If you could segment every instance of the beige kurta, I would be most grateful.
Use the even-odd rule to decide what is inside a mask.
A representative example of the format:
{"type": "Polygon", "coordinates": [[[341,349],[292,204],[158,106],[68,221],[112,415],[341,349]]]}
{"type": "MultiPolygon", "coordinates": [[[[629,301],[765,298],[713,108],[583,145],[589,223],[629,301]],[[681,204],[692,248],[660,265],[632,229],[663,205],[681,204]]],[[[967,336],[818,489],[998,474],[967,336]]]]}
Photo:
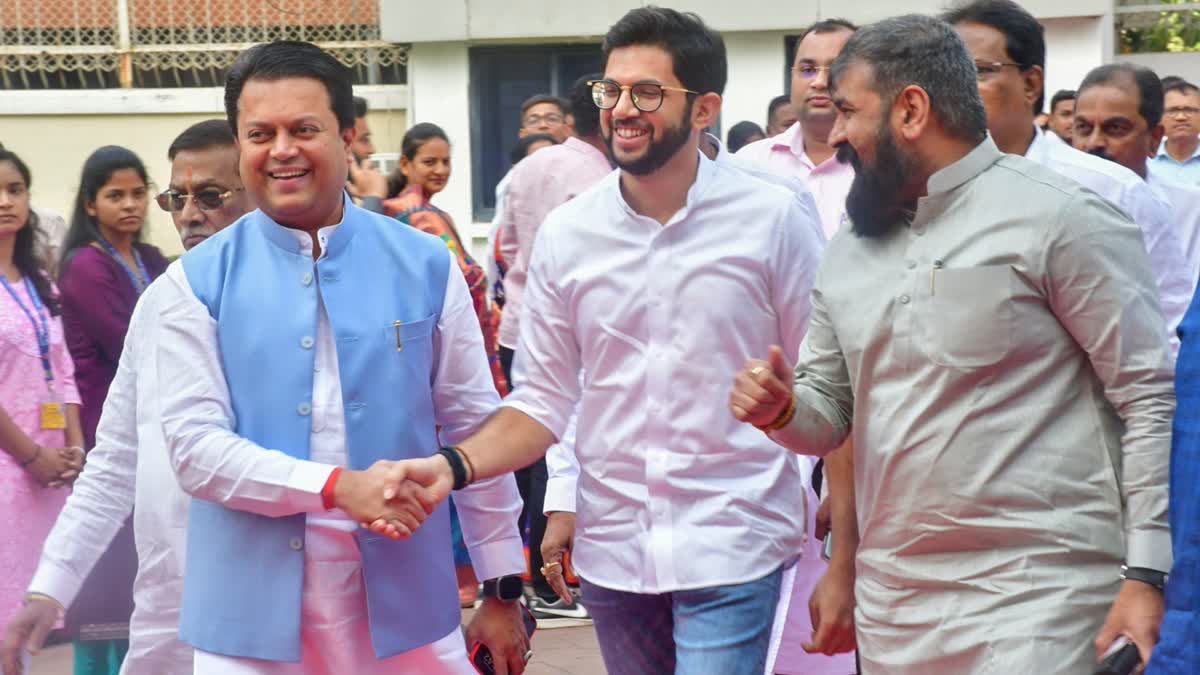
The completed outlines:
{"type": "Polygon", "coordinates": [[[1171,556],[1167,520],[1167,474],[1174,395],[1164,321],[1138,229],[1122,213],[1068,179],[1020,157],[1000,154],[990,137],[959,161],[933,175],[910,223],[879,239],[859,238],[844,228],[828,247],[814,290],[811,322],[797,365],[798,414],[775,439],[798,451],[822,454],[837,447],[852,425],[854,435],[856,496],[860,533],[856,621],[864,673],[898,675],[1017,673],[1090,673],[1095,661],[1092,643],[1116,594],[1121,563],[1169,570],[1171,556]]]}

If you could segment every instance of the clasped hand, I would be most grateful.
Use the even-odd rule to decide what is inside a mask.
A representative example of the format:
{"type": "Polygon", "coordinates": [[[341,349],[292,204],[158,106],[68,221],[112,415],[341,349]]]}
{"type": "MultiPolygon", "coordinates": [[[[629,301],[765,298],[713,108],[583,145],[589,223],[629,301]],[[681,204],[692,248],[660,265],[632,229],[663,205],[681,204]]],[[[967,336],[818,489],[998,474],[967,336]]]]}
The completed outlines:
{"type": "Polygon", "coordinates": [[[365,471],[345,470],[338,478],[334,492],[334,505],[372,532],[394,539],[406,539],[412,536],[424,521],[449,494],[453,481],[446,460],[436,457],[397,461],[378,461],[365,471]]]}

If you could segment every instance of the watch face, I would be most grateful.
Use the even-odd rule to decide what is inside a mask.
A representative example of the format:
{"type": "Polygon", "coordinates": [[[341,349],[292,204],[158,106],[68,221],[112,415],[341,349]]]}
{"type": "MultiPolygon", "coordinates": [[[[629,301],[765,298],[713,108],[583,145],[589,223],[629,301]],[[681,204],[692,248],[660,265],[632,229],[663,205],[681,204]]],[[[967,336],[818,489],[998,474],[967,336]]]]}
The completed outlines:
{"type": "Polygon", "coordinates": [[[503,600],[515,600],[521,597],[523,589],[523,583],[520,576],[516,575],[500,577],[497,584],[497,597],[503,600]]]}

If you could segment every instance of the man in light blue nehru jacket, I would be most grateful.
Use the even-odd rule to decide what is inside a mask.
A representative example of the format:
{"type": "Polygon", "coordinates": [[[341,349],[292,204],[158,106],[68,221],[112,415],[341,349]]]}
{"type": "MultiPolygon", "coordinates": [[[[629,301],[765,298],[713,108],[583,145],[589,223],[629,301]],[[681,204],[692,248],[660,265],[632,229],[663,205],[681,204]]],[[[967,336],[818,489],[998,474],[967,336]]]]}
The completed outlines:
{"type": "MultiPolygon", "coordinates": [[[[192,495],[180,637],[195,648],[196,674],[473,673],[462,636],[446,506],[426,511],[423,492],[411,483],[385,493],[383,472],[393,460],[428,456],[472,432],[498,404],[465,281],[441,240],[354,206],[344,192],[347,158],[356,133],[349,71],[330,55],[308,43],[275,41],[242,53],[227,78],[225,104],[240,152],[240,175],[259,208],[184,256],[164,276],[157,350],[164,436],[180,486],[192,495]],[[377,519],[387,526],[359,528],[377,519]]],[[[515,523],[520,504],[511,475],[461,491],[456,498],[472,560],[488,595],[465,636],[490,647],[500,673],[520,673],[531,654],[517,603],[523,559],[515,523]]]]}

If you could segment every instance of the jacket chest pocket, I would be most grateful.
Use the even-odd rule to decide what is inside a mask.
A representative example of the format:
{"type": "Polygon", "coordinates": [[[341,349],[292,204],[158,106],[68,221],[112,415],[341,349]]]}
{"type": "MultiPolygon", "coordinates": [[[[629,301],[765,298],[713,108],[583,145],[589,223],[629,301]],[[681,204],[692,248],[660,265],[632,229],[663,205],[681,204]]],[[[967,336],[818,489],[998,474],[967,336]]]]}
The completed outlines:
{"type": "Polygon", "coordinates": [[[432,357],[432,339],[433,331],[436,325],[436,315],[431,315],[425,318],[413,321],[394,320],[383,329],[383,339],[388,351],[407,361],[423,359],[427,364],[432,357]]]}
{"type": "Polygon", "coordinates": [[[928,295],[919,313],[923,346],[927,357],[936,364],[958,368],[977,368],[992,365],[1004,359],[1012,348],[1015,317],[1013,298],[1015,274],[1007,264],[956,269],[937,269],[931,276],[928,295]]]}

